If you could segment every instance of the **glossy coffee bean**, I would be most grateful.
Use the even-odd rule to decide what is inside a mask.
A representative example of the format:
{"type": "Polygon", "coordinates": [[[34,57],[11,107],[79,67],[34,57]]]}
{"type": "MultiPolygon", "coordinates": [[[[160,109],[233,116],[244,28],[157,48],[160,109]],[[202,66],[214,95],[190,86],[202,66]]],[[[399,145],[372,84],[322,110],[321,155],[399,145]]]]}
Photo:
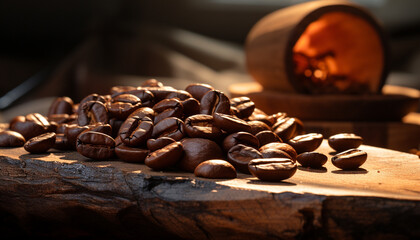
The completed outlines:
{"type": "Polygon", "coordinates": [[[263,158],[263,155],[256,149],[242,144],[238,144],[230,149],[228,152],[227,157],[229,162],[239,171],[243,173],[247,173],[249,174],[248,164],[252,159],[263,158]]]}
{"type": "Polygon", "coordinates": [[[89,95],[88,95],[81,100],[78,105],[80,107],[74,112],[78,112],[83,104],[87,102],[92,101],[96,102],[97,101],[103,103],[104,105],[107,101],[105,97],[101,95],[94,93],[89,95]]]}
{"type": "Polygon", "coordinates": [[[259,108],[255,108],[252,114],[248,118],[249,121],[261,121],[265,123],[269,126],[271,127],[274,123],[275,122],[274,118],[270,116],[260,109],[259,108]]]}
{"type": "Polygon", "coordinates": [[[10,126],[10,130],[18,132],[23,135],[26,140],[30,139],[34,137],[50,131],[51,126],[47,119],[42,115],[38,113],[31,113],[22,118],[22,117],[17,118],[13,120],[13,122],[10,126]]]}
{"type": "Polygon", "coordinates": [[[153,130],[153,125],[152,121],[149,117],[139,118],[134,116],[126,119],[124,123],[120,126],[120,136],[122,141],[125,145],[133,147],[145,145],[147,140],[151,137],[153,130]]]}
{"type": "Polygon", "coordinates": [[[358,149],[350,149],[343,152],[341,152],[332,157],[331,161],[335,167],[345,170],[354,170],[358,168],[364,164],[367,159],[367,153],[362,150],[358,149]]]}
{"type": "Polygon", "coordinates": [[[99,101],[88,101],[79,106],[78,113],[77,123],[81,126],[90,125],[98,123],[108,123],[109,120],[107,107],[101,102],[99,101]]]}
{"type": "Polygon", "coordinates": [[[327,162],[328,158],[327,156],[321,153],[317,152],[303,152],[297,156],[297,162],[298,162],[304,167],[316,168],[320,168],[327,162]]]}
{"type": "Polygon", "coordinates": [[[287,179],[291,177],[295,174],[297,169],[297,165],[291,160],[286,158],[272,158],[270,159],[255,159],[250,161],[248,167],[251,174],[261,180],[266,181],[271,181],[276,182],[281,181],[287,179]]]}
{"type": "Polygon", "coordinates": [[[31,153],[43,153],[48,151],[49,149],[54,147],[56,139],[56,135],[53,131],[48,133],[42,134],[33,138],[29,139],[23,146],[25,150],[31,153]]]}
{"type": "Polygon", "coordinates": [[[156,124],[160,121],[166,118],[173,117],[175,117],[181,119],[183,116],[183,106],[179,99],[172,98],[170,99],[164,99],[160,101],[153,106],[153,110],[157,113],[154,119],[154,124],[156,124]]]}
{"type": "Polygon", "coordinates": [[[145,81],[140,85],[143,87],[163,87],[163,83],[155,79],[149,79],[145,81]]]}
{"type": "Polygon", "coordinates": [[[130,90],[114,93],[110,96],[113,98],[119,95],[124,94],[130,94],[135,96],[140,99],[142,108],[143,107],[152,107],[155,103],[155,98],[152,92],[148,90],[144,89],[139,89],[135,88],[130,90]]]}
{"type": "Polygon", "coordinates": [[[136,90],[137,88],[133,86],[113,86],[113,88],[112,86],[110,90],[111,96],[111,97],[115,97],[113,96],[121,94],[123,93],[126,93],[133,90],[136,90]]]}
{"type": "Polygon", "coordinates": [[[73,105],[74,103],[72,99],[68,97],[64,96],[65,97],[60,97],[56,98],[50,106],[48,112],[47,116],[49,117],[56,114],[66,114],[71,115],[73,112],[73,105]]]}
{"type": "Polygon", "coordinates": [[[285,142],[294,137],[296,132],[296,126],[297,126],[294,118],[290,118],[288,117],[286,118],[278,119],[274,125],[272,126],[274,132],[285,142]]]}
{"type": "Polygon", "coordinates": [[[25,142],[25,138],[19,133],[15,131],[7,130],[0,132],[0,147],[19,147],[23,146],[25,142]]]}
{"type": "Polygon", "coordinates": [[[115,153],[115,142],[113,138],[108,135],[101,133],[91,131],[87,131],[80,134],[77,139],[76,148],[77,152],[86,157],[97,160],[104,160],[109,159],[113,157],[115,153]]]}
{"type": "Polygon", "coordinates": [[[212,160],[207,160],[199,164],[194,171],[194,175],[198,177],[213,179],[232,179],[237,177],[237,174],[235,168],[228,162],[224,160],[220,159],[210,159],[212,160]]]}
{"type": "Polygon", "coordinates": [[[293,161],[296,161],[297,153],[294,148],[290,145],[286,143],[272,142],[274,143],[269,143],[259,148],[259,150],[263,155],[264,153],[264,152],[272,150],[280,150],[285,152],[290,156],[293,161]]]}
{"type": "Polygon", "coordinates": [[[189,92],[193,97],[199,101],[201,101],[202,97],[208,92],[215,89],[213,87],[207,84],[195,83],[191,84],[189,84],[185,89],[185,91],[189,92]]]}
{"type": "Polygon", "coordinates": [[[177,141],[178,141],[185,137],[186,135],[184,123],[182,120],[174,117],[170,117],[162,120],[155,125],[153,129],[152,136],[154,138],[164,137],[168,137],[172,138],[177,141]]]}
{"type": "Polygon", "coordinates": [[[188,117],[185,121],[185,129],[188,136],[194,138],[204,138],[216,140],[220,138],[223,134],[222,130],[218,127],[214,125],[214,120],[213,116],[204,114],[198,114],[188,117]]]}
{"type": "Polygon", "coordinates": [[[154,95],[154,99],[155,103],[156,103],[166,98],[169,94],[178,91],[174,88],[169,86],[163,86],[161,87],[154,87],[138,88],[140,89],[144,89],[150,91],[154,95]]]}
{"type": "Polygon", "coordinates": [[[321,144],[323,139],[323,135],[318,133],[307,133],[309,134],[299,135],[289,140],[288,143],[290,145],[295,149],[298,154],[300,153],[307,152],[311,152],[317,149],[321,144]]]}
{"type": "Polygon", "coordinates": [[[120,144],[115,147],[115,155],[120,159],[125,162],[134,163],[144,163],[145,159],[148,155],[151,152],[147,149],[142,149],[140,148],[127,146],[123,144],[120,144]]]}
{"type": "Polygon", "coordinates": [[[154,110],[152,108],[148,107],[142,107],[136,110],[127,117],[128,118],[133,117],[137,117],[141,119],[145,117],[148,117],[153,120],[156,114],[154,110]]]}
{"type": "Polygon", "coordinates": [[[251,132],[254,136],[255,135],[262,131],[271,131],[271,127],[270,127],[265,123],[261,121],[247,121],[248,125],[251,127],[250,134],[251,132]]]}
{"type": "Polygon", "coordinates": [[[70,124],[72,125],[68,125],[64,131],[64,135],[65,135],[69,144],[75,147],[76,146],[77,138],[83,131],[89,130],[89,126],[80,126],[77,124],[70,124]]]}
{"type": "Polygon", "coordinates": [[[201,98],[200,105],[200,113],[203,114],[212,115],[216,113],[230,114],[230,102],[228,97],[223,93],[217,90],[212,90],[208,92],[201,98]]]}
{"type": "Polygon", "coordinates": [[[110,117],[122,120],[124,120],[134,111],[142,106],[142,102],[141,101],[137,96],[130,94],[125,93],[116,96],[111,99],[111,101],[106,104],[107,109],[110,117]]]}
{"type": "Polygon", "coordinates": [[[154,170],[161,170],[166,169],[175,165],[181,158],[183,154],[183,148],[181,143],[179,142],[174,142],[162,148],[150,153],[147,157],[146,156],[145,163],[146,165],[154,170]]]}
{"type": "Polygon", "coordinates": [[[340,133],[342,134],[338,134],[328,137],[328,142],[329,146],[338,152],[339,152],[354,148],[358,148],[363,142],[363,138],[355,134],[351,133],[340,133]]]}
{"type": "Polygon", "coordinates": [[[151,138],[147,140],[147,148],[152,152],[153,152],[166,146],[174,142],[177,142],[173,139],[168,137],[159,137],[161,138],[153,139],[151,138]]]}
{"type": "Polygon", "coordinates": [[[200,112],[200,103],[197,99],[193,98],[190,98],[186,99],[181,102],[183,106],[184,116],[185,117],[187,117],[201,113],[200,112]]]}
{"type": "Polygon", "coordinates": [[[244,96],[242,97],[238,97],[230,99],[231,106],[234,110],[236,116],[242,119],[249,118],[247,117],[251,116],[254,111],[255,107],[255,103],[248,97],[244,96]]]}
{"type": "Polygon", "coordinates": [[[247,132],[236,132],[238,133],[233,133],[229,135],[224,139],[222,144],[223,148],[224,151],[227,152],[233,147],[236,145],[241,144],[252,147],[257,149],[259,147],[259,143],[257,138],[253,135],[247,132]]]}
{"type": "Polygon", "coordinates": [[[182,146],[183,144],[184,153],[182,158],[178,164],[178,167],[182,170],[193,173],[196,167],[202,162],[211,159],[224,159],[223,153],[217,143],[211,140],[202,138],[185,138],[181,140],[182,146]]]}
{"type": "Polygon", "coordinates": [[[247,122],[233,115],[227,114],[217,113],[217,112],[213,114],[214,124],[214,125],[227,132],[227,133],[242,132],[249,132],[251,131],[251,127],[249,126],[247,122]]]}
{"type": "Polygon", "coordinates": [[[266,144],[274,142],[282,142],[282,140],[278,137],[279,136],[270,130],[264,130],[266,131],[262,131],[256,134],[255,136],[258,140],[260,145],[259,145],[260,147],[266,144]]]}
{"type": "Polygon", "coordinates": [[[292,158],[289,154],[282,150],[275,148],[263,148],[261,151],[262,157],[265,158],[287,158],[292,159],[292,158]]]}

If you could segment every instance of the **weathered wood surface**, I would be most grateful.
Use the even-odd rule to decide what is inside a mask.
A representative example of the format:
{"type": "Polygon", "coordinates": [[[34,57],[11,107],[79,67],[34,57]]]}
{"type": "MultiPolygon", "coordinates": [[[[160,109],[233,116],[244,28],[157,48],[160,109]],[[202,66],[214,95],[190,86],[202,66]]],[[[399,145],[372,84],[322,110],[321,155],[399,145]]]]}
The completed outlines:
{"type": "MultiPolygon", "coordinates": [[[[362,145],[361,149],[368,152],[368,161],[357,171],[343,171],[334,167],[329,160],[323,169],[313,170],[300,167],[294,177],[279,183],[267,183],[245,174],[239,174],[236,180],[212,180],[195,177],[191,174],[182,172],[156,172],[141,164],[129,164],[117,160],[96,162],[85,158],[74,152],[64,152],[52,151],[46,154],[28,154],[23,148],[9,149],[0,149],[0,228],[3,236],[35,236],[71,239],[77,238],[126,239],[176,238],[187,239],[320,239],[328,238],[341,239],[412,239],[420,237],[420,160],[414,155],[362,145]]],[[[329,154],[333,152],[324,141],[318,151],[329,154]]]]}

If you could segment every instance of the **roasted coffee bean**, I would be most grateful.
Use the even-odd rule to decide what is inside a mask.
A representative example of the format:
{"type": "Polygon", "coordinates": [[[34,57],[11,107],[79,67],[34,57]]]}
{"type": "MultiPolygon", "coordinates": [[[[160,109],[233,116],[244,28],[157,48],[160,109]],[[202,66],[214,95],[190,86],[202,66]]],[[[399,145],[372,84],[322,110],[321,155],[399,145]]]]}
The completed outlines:
{"type": "Polygon", "coordinates": [[[264,131],[258,132],[255,136],[258,140],[259,141],[259,145],[260,147],[266,144],[274,142],[282,142],[282,140],[278,137],[279,136],[270,130],[266,130],[264,131]]]}
{"type": "Polygon", "coordinates": [[[213,116],[204,114],[199,114],[188,117],[185,121],[185,129],[188,136],[194,138],[204,138],[216,140],[220,138],[221,137],[223,133],[219,127],[215,126],[214,125],[214,120],[213,116]]]}
{"type": "Polygon", "coordinates": [[[261,180],[266,181],[275,181],[273,182],[281,181],[287,179],[291,177],[295,174],[297,169],[297,165],[291,160],[286,158],[272,158],[270,159],[255,159],[250,161],[248,167],[251,174],[261,180]]]}
{"type": "Polygon", "coordinates": [[[263,155],[265,151],[266,152],[269,152],[273,150],[281,150],[285,152],[290,156],[293,161],[296,161],[297,153],[293,147],[286,143],[272,142],[274,143],[270,143],[266,144],[259,148],[259,150],[263,155]]]}
{"type": "Polygon", "coordinates": [[[108,117],[108,112],[107,108],[102,102],[98,101],[87,101],[80,106],[78,110],[78,114],[77,123],[81,126],[90,125],[98,123],[108,123],[109,118],[108,117]]]}
{"type": "Polygon", "coordinates": [[[354,148],[358,148],[363,142],[363,138],[355,134],[351,133],[340,133],[342,134],[337,134],[329,137],[328,142],[329,146],[338,152],[339,152],[354,148]]]}
{"type": "Polygon", "coordinates": [[[151,137],[153,130],[153,124],[152,120],[148,117],[140,118],[134,116],[126,119],[126,120],[122,125],[120,129],[120,136],[122,141],[125,145],[133,147],[145,145],[147,140],[151,137]]]}
{"type": "Polygon", "coordinates": [[[241,144],[252,147],[257,149],[259,147],[259,143],[257,138],[253,135],[247,132],[236,132],[238,133],[233,133],[227,136],[223,141],[222,145],[225,152],[228,152],[230,148],[231,148],[236,145],[241,144]]]}
{"type": "Polygon", "coordinates": [[[146,158],[145,161],[146,166],[150,167],[154,170],[161,170],[166,169],[175,165],[181,158],[183,154],[183,148],[181,143],[179,142],[174,142],[162,148],[150,153],[146,158]]]}
{"type": "Polygon", "coordinates": [[[134,163],[144,163],[145,159],[148,155],[151,152],[147,149],[143,149],[134,147],[127,146],[123,144],[122,144],[115,146],[115,155],[120,159],[125,162],[134,163]]]}
{"type": "Polygon", "coordinates": [[[171,138],[167,137],[159,137],[161,138],[153,139],[151,138],[147,140],[147,148],[152,152],[153,152],[166,146],[174,142],[175,142],[175,140],[171,138]]]}
{"type": "Polygon", "coordinates": [[[298,162],[304,167],[316,168],[320,168],[327,162],[328,158],[327,156],[321,153],[317,152],[303,152],[297,156],[297,162],[298,162]]]}
{"type": "Polygon", "coordinates": [[[164,86],[162,87],[152,87],[140,88],[138,89],[142,89],[150,91],[154,96],[154,100],[156,103],[164,99],[168,96],[168,94],[178,91],[174,88],[169,86],[164,86]]]}
{"type": "Polygon", "coordinates": [[[282,150],[275,148],[265,148],[261,149],[262,158],[287,158],[292,159],[292,158],[289,154],[282,150]]]}
{"type": "Polygon", "coordinates": [[[198,177],[200,177],[212,179],[232,179],[237,177],[237,174],[235,168],[228,162],[224,160],[220,159],[210,159],[212,160],[207,160],[199,164],[194,171],[194,175],[198,177]]]}
{"type": "Polygon", "coordinates": [[[73,114],[73,104],[74,104],[72,99],[68,97],[64,96],[65,97],[60,97],[56,98],[50,106],[48,112],[47,116],[49,117],[53,115],[60,114],[66,114],[70,115],[73,114]]]}
{"type": "Polygon", "coordinates": [[[273,128],[274,133],[275,133],[285,142],[294,137],[296,133],[296,125],[297,125],[294,118],[290,118],[288,117],[286,118],[278,119],[272,128],[273,128]]]}
{"type": "Polygon", "coordinates": [[[358,168],[362,165],[364,164],[367,159],[367,153],[359,149],[350,149],[343,152],[337,154],[330,159],[335,167],[345,170],[354,170],[358,168]]]}
{"type": "Polygon", "coordinates": [[[87,96],[80,101],[78,105],[80,107],[76,110],[78,111],[73,111],[77,113],[82,105],[87,102],[92,101],[96,102],[97,101],[103,103],[104,105],[107,101],[105,97],[97,94],[95,93],[94,93],[87,96]]]}
{"type": "Polygon", "coordinates": [[[185,117],[187,117],[201,113],[200,112],[200,104],[198,100],[194,98],[190,98],[186,99],[181,102],[183,106],[184,116],[185,117]]]}
{"type": "Polygon", "coordinates": [[[75,147],[76,145],[77,137],[84,131],[89,130],[89,126],[80,126],[76,124],[71,124],[66,127],[64,134],[66,137],[69,144],[75,147]]]}
{"type": "Polygon", "coordinates": [[[19,133],[15,131],[7,130],[0,132],[0,147],[19,147],[23,146],[25,142],[25,138],[19,133]]]}
{"type": "Polygon", "coordinates": [[[309,134],[299,135],[289,140],[288,143],[290,145],[295,149],[298,154],[305,152],[311,152],[317,149],[321,144],[323,139],[323,135],[318,133],[307,133],[309,134]]]}
{"type": "Polygon", "coordinates": [[[115,142],[113,138],[108,135],[101,133],[91,131],[87,131],[80,134],[77,139],[76,150],[82,155],[88,158],[99,160],[104,160],[109,159],[113,157],[115,153],[115,142]]]}
{"type": "Polygon", "coordinates": [[[164,99],[157,103],[153,106],[153,110],[157,113],[154,119],[154,124],[156,124],[160,121],[166,118],[173,117],[175,117],[181,119],[183,116],[183,106],[179,99],[172,98],[170,99],[164,99]]]}
{"type": "Polygon", "coordinates": [[[55,143],[53,147],[54,148],[56,149],[65,151],[66,150],[71,150],[75,149],[75,145],[71,145],[68,140],[64,133],[56,133],[56,138],[55,143]]]}
{"type": "Polygon", "coordinates": [[[155,125],[153,129],[152,136],[154,138],[164,137],[168,137],[172,138],[177,141],[178,141],[185,137],[186,135],[184,123],[182,120],[174,117],[170,117],[162,120],[155,125]]]}
{"type": "Polygon", "coordinates": [[[255,103],[248,97],[244,96],[242,97],[238,97],[230,99],[231,107],[235,109],[235,115],[240,118],[243,119],[247,118],[253,114],[255,107],[255,103]]]}
{"type": "Polygon", "coordinates": [[[288,117],[287,113],[283,112],[277,112],[277,113],[269,115],[268,118],[269,118],[273,120],[273,125],[276,121],[277,123],[277,120],[283,119],[288,117]]]}
{"type": "Polygon", "coordinates": [[[255,108],[253,112],[248,118],[249,121],[261,121],[265,123],[269,126],[271,127],[274,124],[275,120],[274,118],[268,115],[263,111],[261,109],[255,108]]]}
{"type": "Polygon", "coordinates": [[[148,117],[153,120],[156,114],[154,110],[152,108],[148,107],[143,107],[136,110],[126,118],[135,117],[141,118],[148,117]]]}
{"type": "Polygon", "coordinates": [[[211,140],[202,138],[185,138],[181,140],[184,150],[184,154],[178,165],[180,169],[192,173],[199,164],[204,161],[212,159],[223,159],[223,153],[217,143],[211,140]]]}
{"type": "Polygon", "coordinates": [[[295,135],[298,136],[296,135],[301,135],[305,134],[304,124],[303,123],[300,119],[296,118],[293,118],[295,119],[296,127],[295,135]]]}
{"type": "Polygon", "coordinates": [[[200,105],[200,113],[203,114],[212,115],[216,113],[230,114],[230,102],[228,97],[223,93],[219,91],[215,90],[212,90],[208,92],[201,98],[200,105]]]}
{"type": "Polygon", "coordinates": [[[25,116],[18,115],[20,116],[15,116],[9,123],[9,129],[12,129],[13,131],[15,123],[20,122],[25,122],[26,120],[25,116]]]}
{"type": "Polygon", "coordinates": [[[31,153],[44,153],[48,151],[49,149],[54,147],[56,139],[56,134],[53,132],[48,132],[50,133],[45,133],[30,139],[23,146],[25,150],[31,153]]]}
{"type": "Polygon", "coordinates": [[[185,89],[185,91],[189,92],[193,97],[199,101],[201,101],[202,97],[208,92],[215,89],[213,87],[207,84],[195,83],[191,84],[189,84],[185,89]]]}
{"type": "Polygon", "coordinates": [[[129,94],[133,95],[137,97],[141,100],[141,106],[144,107],[153,107],[153,106],[155,103],[155,99],[154,95],[151,91],[144,89],[140,89],[134,88],[134,89],[126,91],[120,92],[115,93],[110,96],[113,98],[122,94],[129,94]]]}
{"type": "Polygon", "coordinates": [[[89,129],[89,131],[91,131],[103,133],[107,135],[112,135],[112,128],[110,124],[97,123],[97,124],[92,125],[88,125],[89,129]]]}
{"type": "Polygon", "coordinates": [[[252,159],[263,158],[263,155],[256,149],[242,144],[238,144],[230,149],[228,152],[227,157],[229,162],[239,171],[243,173],[247,173],[249,174],[248,164],[252,159]]]}
{"type": "Polygon", "coordinates": [[[185,100],[189,98],[193,98],[191,94],[189,92],[182,90],[179,90],[172,92],[167,95],[166,97],[167,99],[176,98],[182,101],[183,100],[185,100]]]}
{"type": "Polygon", "coordinates": [[[18,132],[23,135],[26,140],[30,139],[36,136],[40,135],[49,131],[51,131],[51,126],[47,119],[42,115],[38,113],[32,113],[27,115],[23,118],[20,117],[13,120],[14,121],[12,125],[10,125],[10,130],[18,132]]]}
{"type": "Polygon", "coordinates": [[[111,101],[106,104],[107,109],[109,113],[109,116],[117,119],[124,120],[134,111],[142,106],[142,103],[140,99],[136,96],[131,94],[125,94],[127,93],[119,95],[111,99],[111,101]]]}
{"type": "Polygon", "coordinates": [[[267,131],[267,130],[271,131],[271,127],[270,127],[265,123],[261,121],[247,121],[247,123],[251,128],[250,133],[254,135],[255,135],[262,131],[267,131]]]}
{"type": "Polygon", "coordinates": [[[163,83],[155,79],[149,79],[145,81],[140,85],[143,87],[163,87],[163,83]]]}
{"type": "Polygon", "coordinates": [[[251,128],[245,120],[240,119],[233,115],[218,113],[214,113],[213,115],[214,121],[214,125],[227,132],[227,133],[242,132],[250,132],[251,128]]]}

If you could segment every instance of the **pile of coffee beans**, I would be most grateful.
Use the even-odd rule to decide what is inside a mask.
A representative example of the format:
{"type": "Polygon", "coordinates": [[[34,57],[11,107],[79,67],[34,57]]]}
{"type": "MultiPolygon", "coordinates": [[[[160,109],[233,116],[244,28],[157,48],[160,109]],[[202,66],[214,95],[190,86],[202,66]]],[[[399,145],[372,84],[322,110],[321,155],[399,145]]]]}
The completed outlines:
{"type": "MultiPolygon", "coordinates": [[[[127,162],[144,164],[155,171],[178,170],[194,173],[197,177],[235,179],[238,172],[249,174],[266,181],[280,181],[292,177],[297,170],[297,161],[304,167],[320,168],[328,161],[327,155],[314,151],[322,144],[323,135],[318,133],[305,133],[303,125],[301,121],[282,112],[270,115],[257,108],[248,97],[238,97],[230,99],[222,92],[207,84],[190,84],[183,90],[178,90],[151,78],[138,87],[130,86],[113,86],[109,95],[90,94],[77,103],[68,97],[58,97],[51,105],[46,117],[36,112],[23,116],[16,116],[9,124],[9,129],[0,133],[0,147],[22,147],[30,153],[44,153],[52,148],[65,151],[75,150],[85,157],[96,160],[119,160],[127,162]]],[[[353,134],[344,134],[330,137],[329,142],[330,146],[341,153],[332,158],[334,166],[344,169],[358,168],[366,159],[367,154],[356,148],[363,142],[361,138],[353,134]]]]}

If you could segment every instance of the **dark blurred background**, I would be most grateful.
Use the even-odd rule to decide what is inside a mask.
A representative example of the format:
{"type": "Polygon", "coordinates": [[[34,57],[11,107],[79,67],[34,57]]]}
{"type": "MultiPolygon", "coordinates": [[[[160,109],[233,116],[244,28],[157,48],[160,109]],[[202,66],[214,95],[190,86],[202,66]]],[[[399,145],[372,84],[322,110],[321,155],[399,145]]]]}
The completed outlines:
{"type": "MultiPolygon", "coordinates": [[[[110,85],[136,85],[139,79],[154,77],[175,85],[191,81],[207,82],[222,88],[227,85],[222,79],[232,79],[250,81],[244,68],[242,47],[247,34],[253,25],[265,15],[278,9],[305,1],[279,0],[179,0],[175,1],[155,0],[65,0],[58,1],[48,0],[32,1],[28,0],[1,0],[0,5],[0,98],[1,120],[5,121],[15,113],[12,108],[50,97],[66,95],[77,101],[88,93],[96,92],[104,94],[110,85]]],[[[388,83],[420,89],[420,13],[420,1],[402,0],[398,1],[384,0],[359,0],[353,1],[369,9],[383,25],[385,31],[388,36],[391,50],[391,73],[388,83]]],[[[41,102],[32,106],[41,107],[41,102]]]]}

